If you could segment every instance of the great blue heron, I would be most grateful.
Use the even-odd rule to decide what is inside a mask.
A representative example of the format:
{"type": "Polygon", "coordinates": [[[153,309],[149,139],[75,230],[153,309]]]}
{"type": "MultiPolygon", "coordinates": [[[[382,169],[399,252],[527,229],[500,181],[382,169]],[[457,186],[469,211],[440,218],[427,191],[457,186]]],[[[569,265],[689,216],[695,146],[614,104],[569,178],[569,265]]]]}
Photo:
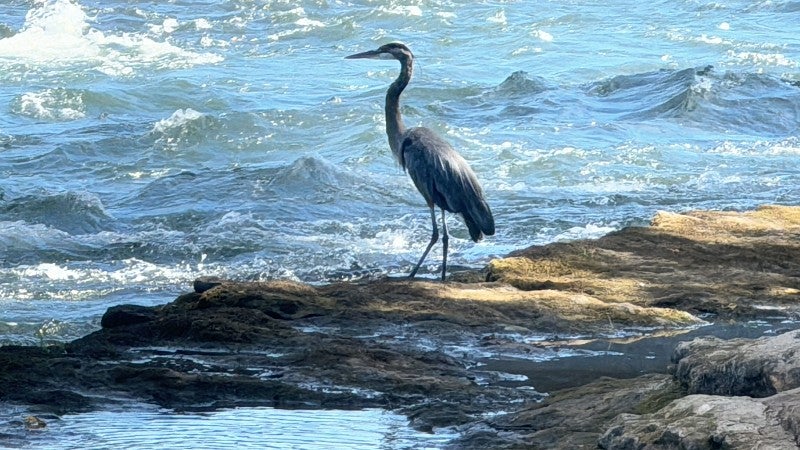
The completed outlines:
{"type": "Polygon", "coordinates": [[[433,231],[429,244],[408,278],[413,278],[439,236],[434,205],[442,209],[443,246],[442,281],[445,281],[448,249],[448,234],[444,211],[461,214],[473,241],[478,242],[486,235],[493,235],[495,231],[494,219],[477,178],[465,159],[445,141],[429,128],[417,127],[406,129],[401,116],[399,105],[399,97],[411,79],[413,70],[413,55],[408,47],[400,43],[389,43],[375,50],[349,55],[346,59],[397,59],[401,64],[401,73],[387,90],[385,107],[386,129],[391,150],[401,166],[408,174],[430,208],[433,231]]]}

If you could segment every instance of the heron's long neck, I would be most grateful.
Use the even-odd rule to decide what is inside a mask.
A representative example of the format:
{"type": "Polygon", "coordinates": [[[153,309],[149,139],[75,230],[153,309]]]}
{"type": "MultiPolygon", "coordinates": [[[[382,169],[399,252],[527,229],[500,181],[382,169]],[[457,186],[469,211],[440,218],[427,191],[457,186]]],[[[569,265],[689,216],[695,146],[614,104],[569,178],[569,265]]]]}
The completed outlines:
{"type": "Polygon", "coordinates": [[[401,144],[400,140],[405,128],[400,111],[399,99],[401,94],[410,81],[413,70],[413,61],[409,59],[405,61],[401,61],[401,72],[397,79],[392,83],[387,92],[386,97],[385,111],[386,119],[386,131],[388,136],[390,147],[393,153],[399,160],[401,156],[399,153],[401,144]]]}

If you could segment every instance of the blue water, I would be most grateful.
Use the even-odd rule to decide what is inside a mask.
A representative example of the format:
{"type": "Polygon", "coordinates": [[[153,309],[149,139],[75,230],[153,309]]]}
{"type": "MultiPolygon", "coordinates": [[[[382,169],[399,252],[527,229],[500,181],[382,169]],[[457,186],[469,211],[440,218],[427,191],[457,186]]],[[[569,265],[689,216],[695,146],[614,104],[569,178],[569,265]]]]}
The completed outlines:
{"type": "MultiPolygon", "coordinates": [[[[462,153],[479,176],[496,217],[497,234],[474,245],[459,220],[450,217],[452,265],[478,268],[492,258],[529,245],[601,235],[628,225],[646,224],[657,210],[746,209],[763,203],[796,204],[800,188],[800,33],[800,2],[778,0],[551,2],[354,2],[249,0],[144,2],[113,0],[5,0],[0,13],[0,343],[33,343],[70,340],[96,329],[104,309],[118,303],[162,304],[171,300],[201,274],[249,280],[294,279],[310,282],[408,273],[426,245],[431,228],[425,203],[390,155],[383,128],[383,96],[399,69],[396,62],[342,59],[394,40],[406,42],[416,54],[415,77],[402,100],[407,125],[423,124],[438,131],[462,153]]],[[[434,277],[441,257],[437,246],[422,271],[434,277]]]]}
{"type": "MultiPolygon", "coordinates": [[[[44,418],[46,428],[29,430],[17,439],[0,440],[0,448],[11,448],[77,450],[122,448],[131,449],[267,449],[315,450],[322,448],[357,450],[392,449],[439,449],[456,436],[452,431],[443,429],[433,433],[423,433],[411,430],[403,416],[374,409],[356,411],[298,410],[282,410],[271,408],[236,408],[204,413],[184,413],[178,414],[141,405],[133,405],[125,410],[101,411],[44,418]]],[[[10,426],[0,422],[0,432],[15,432],[21,419],[10,420],[10,426]]],[[[5,419],[5,415],[0,410],[0,418],[5,419]]]]}

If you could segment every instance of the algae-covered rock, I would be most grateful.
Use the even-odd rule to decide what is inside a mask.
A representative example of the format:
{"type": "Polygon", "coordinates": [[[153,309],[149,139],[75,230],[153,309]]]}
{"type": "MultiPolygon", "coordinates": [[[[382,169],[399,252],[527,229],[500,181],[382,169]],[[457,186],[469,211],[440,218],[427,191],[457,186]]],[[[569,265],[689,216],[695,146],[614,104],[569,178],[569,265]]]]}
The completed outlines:
{"type": "Polygon", "coordinates": [[[488,268],[488,279],[506,283],[523,290],[555,289],[560,291],[586,294],[608,303],[627,302],[641,306],[674,308],[694,313],[712,313],[724,317],[751,317],[763,314],[762,309],[768,307],[779,314],[800,308],[800,228],[800,207],[764,206],[754,211],[742,212],[697,212],[679,213],[659,212],[648,227],[630,227],[596,239],[536,246],[514,252],[509,257],[492,261],[488,268]]]}

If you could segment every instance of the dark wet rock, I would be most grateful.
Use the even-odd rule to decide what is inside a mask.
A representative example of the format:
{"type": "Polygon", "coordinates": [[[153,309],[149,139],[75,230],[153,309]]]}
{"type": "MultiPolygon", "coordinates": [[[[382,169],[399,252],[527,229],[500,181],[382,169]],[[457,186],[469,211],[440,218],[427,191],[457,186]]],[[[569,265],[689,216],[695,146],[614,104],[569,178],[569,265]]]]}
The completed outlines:
{"type": "Polygon", "coordinates": [[[494,329],[495,325],[478,323],[475,310],[464,316],[449,318],[445,307],[426,308],[424,302],[444,286],[432,283],[383,281],[356,285],[334,285],[317,288],[292,282],[252,283],[225,282],[199,294],[184,295],[171,304],[152,308],[125,305],[111,308],[103,319],[103,329],[65,345],[58,351],[24,347],[0,349],[9,385],[23,373],[38,370],[41,390],[9,389],[3,399],[31,404],[42,410],[62,412],[72,406],[83,411],[91,402],[78,393],[91,391],[93,399],[125,397],[176,409],[216,408],[243,405],[318,408],[349,408],[380,407],[415,410],[415,426],[426,429],[463,423],[493,407],[540,399],[542,395],[534,391],[481,385],[464,360],[418,344],[415,339],[430,339],[440,330],[445,335],[469,332],[462,323],[494,329]],[[397,331],[412,334],[412,339],[398,339],[397,331]],[[395,297],[409,298],[407,303],[395,297]]]}
{"type": "Polygon", "coordinates": [[[135,305],[120,305],[109,308],[103,316],[101,320],[101,326],[104,328],[112,328],[129,325],[133,325],[148,322],[152,320],[156,317],[156,312],[151,308],[135,305]]]}
{"type": "Polygon", "coordinates": [[[473,423],[463,429],[463,436],[455,443],[455,447],[476,448],[522,448],[565,449],[596,448],[598,440],[606,430],[609,422],[620,414],[655,410],[682,394],[676,382],[668,375],[655,374],[627,380],[603,378],[583,386],[557,391],[540,403],[530,405],[517,411],[473,423]]]}
{"type": "Polygon", "coordinates": [[[45,411],[59,413],[87,411],[97,406],[94,400],[80,393],[73,383],[75,374],[83,369],[83,364],[80,359],[66,355],[63,348],[55,346],[45,348],[17,346],[0,347],[0,396],[0,400],[28,404],[45,411]]]}
{"type": "Polygon", "coordinates": [[[193,283],[194,292],[199,294],[204,292],[210,289],[220,285],[225,281],[218,277],[202,277],[197,279],[193,283]]]}
{"type": "Polygon", "coordinates": [[[800,331],[793,331],[772,337],[765,337],[753,340],[741,339],[722,340],[714,337],[706,337],[679,344],[671,357],[676,364],[676,377],[686,388],[689,393],[736,396],[766,397],[785,391],[800,387],[800,331]]]}

